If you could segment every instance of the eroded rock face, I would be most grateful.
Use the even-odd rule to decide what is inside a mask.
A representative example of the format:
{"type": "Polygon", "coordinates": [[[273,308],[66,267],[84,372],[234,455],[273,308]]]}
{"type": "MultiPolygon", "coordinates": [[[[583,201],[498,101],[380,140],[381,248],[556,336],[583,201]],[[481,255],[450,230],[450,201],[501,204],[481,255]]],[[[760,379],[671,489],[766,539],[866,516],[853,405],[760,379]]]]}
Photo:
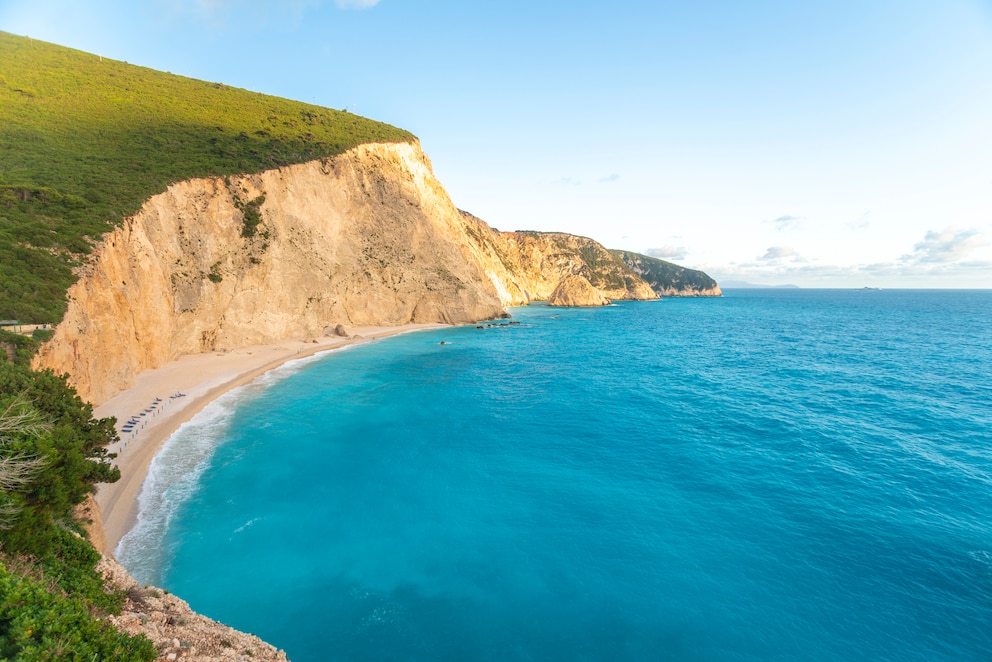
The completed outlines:
{"type": "Polygon", "coordinates": [[[106,617],[117,629],[133,635],[143,634],[151,640],[159,652],[158,660],[196,660],[201,662],[218,661],[287,662],[287,654],[253,635],[238,631],[192,611],[186,602],[163,590],[148,586],[142,586],[121,566],[112,558],[104,557],[97,569],[103,574],[109,587],[123,591],[127,597],[121,615],[106,617]]]}
{"type": "Polygon", "coordinates": [[[565,277],[554,290],[549,297],[547,302],[549,306],[568,307],[591,307],[609,305],[610,301],[601,291],[596,288],[584,277],[580,275],[571,275],[565,277]]]}
{"type": "Polygon", "coordinates": [[[139,372],[160,366],[181,355],[319,335],[328,327],[420,323],[462,323],[500,316],[504,302],[476,259],[462,220],[417,144],[362,145],[338,157],[237,178],[191,180],[177,184],[146,202],[141,211],[107,236],[70,291],[68,312],[35,360],[35,366],[68,373],[82,398],[98,404],[131,385],[139,372]],[[255,211],[262,221],[247,237],[245,218],[255,211]]]}
{"type": "Polygon", "coordinates": [[[716,281],[704,272],[683,267],[660,259],[625,251],[613,250],[611,253],[647,282],[657,295],[664,297],[697,297],[722,296],[722,292],[716,281]]]}
{"type": "Polygon", "coordinates": [[[592,239],[564,233],[530,232],[498,232],[471,214],[462,212],[467,234],[473,239],[475,257],[506,305],[522,305],[535,301],[546,301],[564,277],[576,274],[585,277],[591,284],[613,300],[647,300],[659,298],[650,285],[628,267],[610,251],[592,239]]]}
{"type": "MultiPolygon", "coordinates": [[[[332,333],[355,326],[415,323],[467,323],[501,316],[503,307],[550,299],[564,279],[579,275],[599,296],[614,300],[642,300],[674,295],[719,295],[717,284],[706,275],[637,254],[608,250],[591,239],[562,233],[498,232],[476,217],[456,209],[431,170],[430,163],[417,144],[369,144],[332,158],[240,177],[183,181],[147,201],[139,212],[106,236],[68,293],[68,312],[35,359],[34,366],[68,374],[82,398],[98,405],[132,384],[139,372],[161,366],[178,356],[332,333]]],[[[596,293],[570,285],[576,291],[558,296],[598,302],[596,293]]]]}

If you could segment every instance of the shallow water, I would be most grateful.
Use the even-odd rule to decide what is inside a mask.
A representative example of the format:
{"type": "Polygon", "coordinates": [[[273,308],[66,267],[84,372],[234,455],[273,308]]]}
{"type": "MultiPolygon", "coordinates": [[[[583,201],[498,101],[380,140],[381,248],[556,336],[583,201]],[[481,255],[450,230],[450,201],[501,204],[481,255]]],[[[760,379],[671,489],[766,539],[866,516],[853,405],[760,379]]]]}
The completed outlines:
{"type": "Polygon", "coordinates": [[[663,300],[584,310],[535,307],[512,310],[516,324],[480,330],[468,327],[397,337],[288,367],[219,401],[177,434],[156,460],[142,498],[142,521],[119,552],[136,576],[180,594],[196,609],[285,649],[292,660],[766,660],[771,659],[992,660],[992,292],[737,290],[720,299],[663,300]]]}

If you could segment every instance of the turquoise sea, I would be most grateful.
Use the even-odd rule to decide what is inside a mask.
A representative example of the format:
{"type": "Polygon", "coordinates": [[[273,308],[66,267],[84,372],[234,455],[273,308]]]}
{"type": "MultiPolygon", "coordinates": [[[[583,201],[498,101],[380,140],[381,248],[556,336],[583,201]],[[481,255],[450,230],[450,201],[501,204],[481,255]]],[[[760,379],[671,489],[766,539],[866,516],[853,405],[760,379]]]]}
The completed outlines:
{"type": "Polygon", "coordinates": [[[254,385],[227,395],[179,431],[156,459],[143,493],[141,522],[117,551],[132,572],[187,599],[196,610],[283,647],[295,662],[334,660],[992,660],[992,291],[731,290],[722,298],[626,303],[600,309],[515,308],[510,326],[453,328],[386,339],[282,367],[254,385]]]}

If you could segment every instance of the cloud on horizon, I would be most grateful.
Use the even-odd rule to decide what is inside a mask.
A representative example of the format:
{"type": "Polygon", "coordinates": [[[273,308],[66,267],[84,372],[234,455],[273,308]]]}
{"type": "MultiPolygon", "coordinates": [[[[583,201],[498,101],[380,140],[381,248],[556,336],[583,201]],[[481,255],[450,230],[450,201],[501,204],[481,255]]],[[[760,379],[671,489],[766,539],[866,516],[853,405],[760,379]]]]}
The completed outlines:
{"type": "Polygon", "coordinates": [[[985,233],[978,229],[948,228],[940,232],[928,231],[922,241],[913,245],[913,251],[893,260],[866,264],[848,265],[824,264],[802,258],[789,246],[770,247],[765,254],[750,262],[698,266],[718,280],[736,280],[766,284],[801,283],[808,287],[839,287],[880,284],[890,287],[934,287],[945,286],[992,287],[992,258],[965,259],[978,249],[990,245],[985,233]]]}
{"type": "Polygon", "coordinates": [[[940,232],[928,231],[923,240],[914,245],[912,253],[904,255],[901,260],[908,263],[933,264],[947,264],[959,261],[975,250],[989,244],[980,230],[974,228],[962,230],[957,228],[949,227],[940,232]]]}
{"type": "Polygon", "coordinates": [[[658,248],[650,248],[644,253],[649,256],[661,259],[669,259],[680,260],[685,259],[688,254],[687,248],[683,246],[675,246],[668,245],[658,248]]]}

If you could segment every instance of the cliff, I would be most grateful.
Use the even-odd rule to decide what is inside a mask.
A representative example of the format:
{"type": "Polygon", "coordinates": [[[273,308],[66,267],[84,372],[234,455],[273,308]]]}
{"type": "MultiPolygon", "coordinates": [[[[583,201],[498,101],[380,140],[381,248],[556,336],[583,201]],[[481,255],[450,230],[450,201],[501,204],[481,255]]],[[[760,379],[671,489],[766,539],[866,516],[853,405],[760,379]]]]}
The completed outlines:
{"type": "Polygon", "coordinates": [[[500,316],[505,303],[473,257],[475,249],[464,231],[462,217],[432,173],[429,162],[416,144],[369,144],[335,157],[241,177],[190,180],[170,186],[165,193],[154,196],[119,228],[106,235],[68,294],[68,312],[35,360],[35,367],[67,372],[82,398],[99,403],[132,384],[139,372],[159,366],[180,355],[276,341],[288,337],[314,337],[337,325],[403,324],[410,322],[462,323],[500,316]]]}
{"type": "Polygon", "coordinates": [[[663,260],[627,251],[613,250],[611,253],[647,282],[658,296],[672,297],[683,296],[723,296],[716,281],[702,271],[689,269],[663,260]]]}
{"type": "Polygon", "coordinates": [[[658,298],[649,285],[602,245],[588,238],[562,233],[522,232],[500,232],[491,228],[481,220],[466,212],[462,212],[466,233],[473,239],[475,256],[507,305],[521,305],[536,301],[547,300],[563,278],[574,274],[583,276],[606,297],[615,300],[645,300],[658,298]]]}
{"type": "Polygon", "coordinates": [[[121,566],[112,558],[104,556],[97,568],[105,578],[108,587],[123,592],[126,596],[121,614],[106,617],[118,629],[133,635],[143,634],[152,641],[159,653],[158,660],[181,660],[253,662],[287,662],[286,653],[263,641],[256,636],[238,631],[194,612],[185,601],[163,590],[148,586],[142,586],[121,566]]]}
{"type": "MultiPolygon", "coordinates": [[[[82,398],[98,404],[132,385],[138,374],[183,355],[335,333],[340,326],[399,325],[411,322],[463,323],[504,316],[503,307],[547,299],[551,305],[603,305],[611,300],[653,299],[663,294],[720,293],[685,269],[625,252],[610,251],[591,239],[560,233],[502,232],[455,208],[417,143],[364,144],[339,155],[242,176],[189,179],[145,201],[140,211],[103,236],[68,292],[68,312],[34,360],[34,366],[68,374],[82,398]]],[[[282,652],[192,613],[181,600],[137,585],[116,565],[108,561],[103,568],[130,596],[123,615],[113,620],[122,630],[147,633],[164,654],[229,656],[227,641],[244,656],[259,659],[284,659],[282,652]]]]}
{"type": "Polygon", "coordinates": [[[649,257],[609,250],[591,239],[561,233],[499,232],[473,216],[456,209],[416,143],[364,144],[337,156],[238,177],[194,179],[178,183],[145,202],[140,211],[104,237],[68,292],[68,312],[34,360],[34,366],[68,374],[82,398],[98,404],[133,384],[136,375],[183,355],[327,334],[338,325],[353,326],[416,323],[464,323],[503,316],[503,307],[548,299],[564,278],[580,275],[596,292],[585,299],[640,300],[672,295],[720,292],[696,286],[694,280],[666,282],[649,257]]]}

